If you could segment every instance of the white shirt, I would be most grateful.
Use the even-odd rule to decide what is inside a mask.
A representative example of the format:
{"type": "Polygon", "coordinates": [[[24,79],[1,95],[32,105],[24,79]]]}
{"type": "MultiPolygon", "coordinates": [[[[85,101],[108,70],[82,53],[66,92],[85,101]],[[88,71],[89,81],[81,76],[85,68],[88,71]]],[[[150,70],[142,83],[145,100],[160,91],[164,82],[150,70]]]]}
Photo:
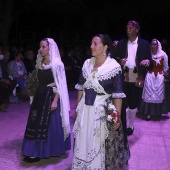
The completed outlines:
{"type": "Polygon", "coordinates": [[[129,39],[127,46],[128,54],[127,60],[125,64],[125,66],[129,67],[127,68],[132,68],[136,67],[136,61],[135,63],[136,58],[136,54],[138,45],[137,40],[138,42],[138,36],[135,41],[131,42],[129,39]]]}
{"type": "Polygon", "coordinates": [[[135,41],[131,42],[129,39],[127,45],[128,55],[127,60],[125,64],[125,66],[129,68],[129,73],[128,78],[129,76],[129,81],[127,82],[135,82],[138,75],[136,74],[138,73],[133,73],[134,67],[136,67],[136,63],[135,59],[136,61],[136,56],[138,44],[137,42],[138,40],[138,36],[135,41]]]}

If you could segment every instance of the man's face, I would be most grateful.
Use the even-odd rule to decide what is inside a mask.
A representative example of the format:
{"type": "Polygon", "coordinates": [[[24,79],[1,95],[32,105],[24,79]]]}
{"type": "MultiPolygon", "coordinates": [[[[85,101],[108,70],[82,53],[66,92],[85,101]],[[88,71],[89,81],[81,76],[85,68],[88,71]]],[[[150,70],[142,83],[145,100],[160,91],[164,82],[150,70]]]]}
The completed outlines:
{"type": "Polygon", "coordinates": [[[138,34],[139,30],[136,26],[133,26],[133,25],[129,23],[130,24],[127,24],[126,30],[128,37],[133,36],[139,35],[138,34]]]}
{"type": "Polygon", "coordinates": [[[27,58],[31,60],[34,59],[34,52],[32,50],[28,50],[26,56],[27,58]]]}

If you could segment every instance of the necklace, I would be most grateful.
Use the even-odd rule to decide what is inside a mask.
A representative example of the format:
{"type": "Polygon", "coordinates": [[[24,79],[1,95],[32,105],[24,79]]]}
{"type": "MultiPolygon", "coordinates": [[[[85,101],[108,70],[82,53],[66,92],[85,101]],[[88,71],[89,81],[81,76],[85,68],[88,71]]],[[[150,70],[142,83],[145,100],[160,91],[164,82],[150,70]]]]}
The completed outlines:
{"type": "Polygon", "coordinates": [[[91,69],[92,77],[94,79],[95,79],[97,71],[98,71],[98,69],[93,67],[92,71],[91,69]]]}

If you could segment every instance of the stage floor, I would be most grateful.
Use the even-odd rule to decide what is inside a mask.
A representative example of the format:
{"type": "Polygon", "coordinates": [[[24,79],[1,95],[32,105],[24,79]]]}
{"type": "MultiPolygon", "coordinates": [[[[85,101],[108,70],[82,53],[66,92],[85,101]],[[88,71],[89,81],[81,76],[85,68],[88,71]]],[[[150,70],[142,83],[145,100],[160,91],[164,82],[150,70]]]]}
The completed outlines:
{"type": "MultiPolygon", "coordinates": [[[[0,170],[56,170],[70,170],[72,162],[72,149],[65,154],[60,157],[55,157],[48,159],[44,159],[40,160],[40,162],[32,164],[25,163],[21,160],[23,159],[21,151],[22,142],[29,110],[29,102],[18,101],[20,102],[16,104],[10,104],[7,112],[0,112],[0,170]]],[[[164,116],[163,114],[161,118],[155,118],[149,121],[145,121],[141,115],[137,115],[135,122],[135,130],[132,136],[128,137],[130,148],[131,153],[131,157],[129,161],[128,170],[170,170],[170,118],[170,113],[164,116]]],[[[70,117],[71,127],[72,128],[74,121],[74,114],[76,105],[76,101],[77,91],[69,91],[71,107],[70,117]]],[[[73,134],[72,136],[72,145],[73,143],[73,134]]]]}

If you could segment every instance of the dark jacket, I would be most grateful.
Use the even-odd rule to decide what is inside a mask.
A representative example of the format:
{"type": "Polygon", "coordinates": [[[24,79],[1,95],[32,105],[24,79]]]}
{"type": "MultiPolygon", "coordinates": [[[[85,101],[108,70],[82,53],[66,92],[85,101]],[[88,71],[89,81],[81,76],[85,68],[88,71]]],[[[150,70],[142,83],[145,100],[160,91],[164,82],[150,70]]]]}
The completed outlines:
{"type": "MultiPolygon", "coordinates": [[[[0,65],[2,72],[2,79],[9,79],[9,75],[7,69],[7,65],[4,59],[2,60],[0,60],[0,65]]],[[[1,79],[1,78],[0,77],[0,79],[1,79]]]]}
{"type": "MultiPolygon", "coordinates": [[[[151,54],[150,43],[147,41],[138,37],[138,44],[136,56],[136,64],[138,72],[138,75],[143,75],[145,78],[146,72],[147,74],[148,69],[152,68],[152,61],[151,54]],[[141,61],[147,59],[151,62],[150,63],[149,67],[145,67],[140,65],[141,61]]],[[[123,39],[119,41],[117,45],[115,54],[114,58],[119,62],[120,62],[120,59],[125,58],[127,58],[127,45],[128,39],[123,39]]]]}

